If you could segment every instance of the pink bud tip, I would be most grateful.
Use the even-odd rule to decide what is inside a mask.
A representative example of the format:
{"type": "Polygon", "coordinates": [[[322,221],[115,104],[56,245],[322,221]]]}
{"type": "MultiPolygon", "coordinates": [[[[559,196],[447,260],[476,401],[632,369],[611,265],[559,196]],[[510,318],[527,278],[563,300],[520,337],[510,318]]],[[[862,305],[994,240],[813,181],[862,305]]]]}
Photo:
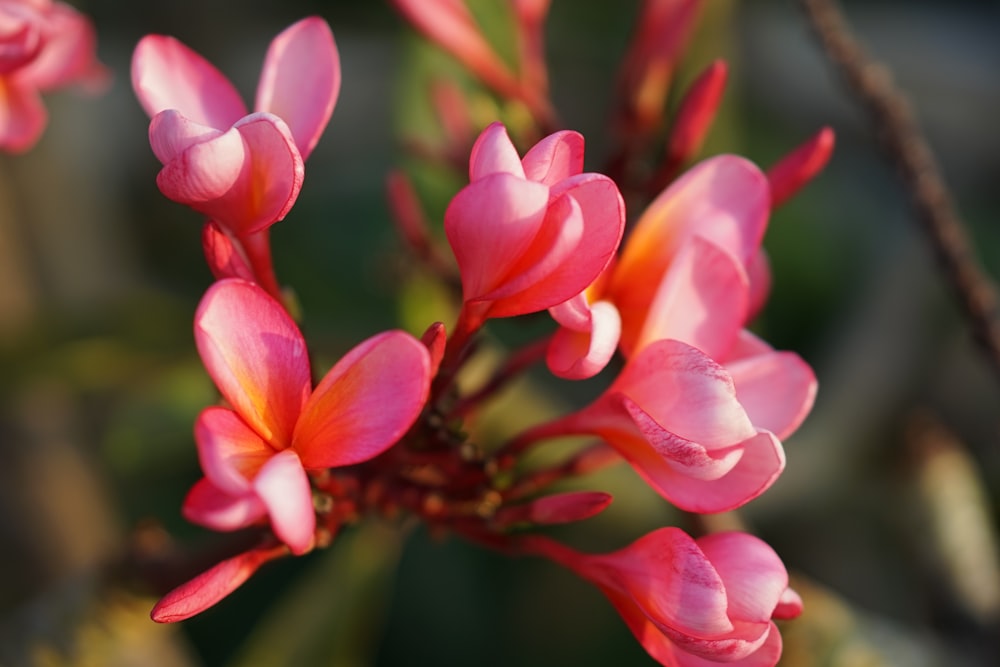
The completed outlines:
{"type": "Polygon", "coordinates": [[[771,206],[772,210],[784,203],[815,177],[826,165],[832,154],[835,142],[835,137],[833,129],[827,126],[819,130],[815,135],[788,154],[766,172],[771,190],[771,206]]]}

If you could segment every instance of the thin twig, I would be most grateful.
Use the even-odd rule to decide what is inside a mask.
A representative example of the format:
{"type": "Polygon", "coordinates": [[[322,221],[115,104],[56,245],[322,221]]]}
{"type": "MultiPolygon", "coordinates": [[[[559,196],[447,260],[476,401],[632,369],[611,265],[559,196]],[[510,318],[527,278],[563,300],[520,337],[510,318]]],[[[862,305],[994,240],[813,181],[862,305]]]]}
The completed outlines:
{"type": "Polygon", "coordinates": [[[937,163],[905,97],[895,86],[887,69],[870,58],[857,42],[835,0],[800,0],[810,24],[830,61],[836,66],[855,96],[867,109],[887,156],[900,172],[917,216],[960,305],[975,338],[992,364],[995,372],[1000,376],[1000,321],[996,288],[975,257],[970,240],[942,178],[937,163]]]}

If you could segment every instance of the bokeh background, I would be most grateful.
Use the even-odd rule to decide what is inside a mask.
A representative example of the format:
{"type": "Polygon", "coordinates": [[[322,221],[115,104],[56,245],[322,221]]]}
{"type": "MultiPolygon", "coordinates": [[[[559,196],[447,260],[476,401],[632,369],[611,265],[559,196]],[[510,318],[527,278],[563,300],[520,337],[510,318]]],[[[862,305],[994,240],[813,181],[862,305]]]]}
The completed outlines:
{"type": "MultiPolygon", "coordinates": [[[[175,0],[169,3],[74,1],[97,24],[100,58],[114,71],[114,83],[102,97],[49,94],[50,125],[39,146],[22,156],[0,156],[0,665],[188,666],[193,665],[644,665],[652,663],[599,592],[546,562],[507,559],[443,535],[377,525],[347,533],[328,551],[271,565],[216,608],[180,626],[156,626],[147,619],[157,575],[136,565],[136,552],[210,549],[212,536],[179,518],[181,499],[199,474],[190,430],[196,413],[216,398],[194,351],[190,317],[210,278],[199,251],[200,216],[164,199],[154,186],[158,165],[146,142],[147,119],[130,91],[130,52],[140,37],[152,32],[175,35],[219,66],[250,100],[267,43],[280,29],[307,14],[322,14],[334,29],[342,59],[343,88],[331,125],[309,161],[304,189],[291,215],[272,230],[277,272],[302,301],[308,340],[328,361],[375,331],[401,325],[419,333],[426,292],[401,288],[405,267],[383,196],[385,173],[401,162],[400,132],[413,130],[415,63],[449,63],[415,37],[383,1],[175,0]]],[[[722,55],[732,71],[722,113],[704,153],[738,152],[766,166],[825,124],[837,131],[837,150],[824,175],[774,215],[765,243],[774,264],[774,291],[756,329],[776,347],[795,350],[814,366],[822,387],[812,416],[786,444],[788,468],[774,488],[740,512],[740,520],[781,553],[808,605],[804,617],[783,627],[787,665],[985,666],[999,664],[1000,579],[996,520],[1000,489],[1000,382],[973,343],[895,175],[879,152],[869,122],[826,64],[794,2],[716,0],[683,66],[688,73],[722,55]]],[[[910,96],[989,273],[1000,272],[1000,132],[1000,9],[996,2],[856,1],[844,5],[858,35],[910,96]]],[[[638,2],[554,1],[547,32],[553,95],[564,123],[588,137],[588,170],[601,168],[616,64],[628,41],[638,2]]],[[[678,517],[623,469],[598,480],[617,494],[608,514],[564,534],[567,538],[612,549],[678,517]]],[[[538,382],[518,388],[521,399],[548,400],[566,387],[538,382]]]]}

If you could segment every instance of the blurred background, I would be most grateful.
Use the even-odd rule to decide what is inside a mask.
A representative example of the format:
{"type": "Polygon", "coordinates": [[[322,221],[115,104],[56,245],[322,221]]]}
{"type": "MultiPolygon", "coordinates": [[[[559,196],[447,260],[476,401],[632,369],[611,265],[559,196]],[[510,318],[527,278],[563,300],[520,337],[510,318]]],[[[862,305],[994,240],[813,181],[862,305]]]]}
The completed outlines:
{"type": "MultiPolygon", "coordinates": [[[[148,32],[174,35],[215,63],[250,100],[269,39],[305,14],[320,14],[332,25],[341,54],[344,83],[331,124],[309,161],[299,202],[272,234],[278,279],[294,288],[306,313],[304,329],[312,347],[329,361],[369,334],[399,325],[419,334],[428,295],[409,288],[400,299],[400,251],[383,196],[385,173],[401,161],[400,133],[412,130],[414,64],[448,60],[416,38],[385,3],[355,0],[175,0],[169,3],[72,2],[97,24],[100,57],[115,74],[109,91],[93,99],[64,90],[47,96],[50,124],[41,142],[28,154],[0,159],[0,665],[191,666],[195,665],[646,665],[652,663],[599,591],[548,563],[507,559],[449,537],[376,525],[345,534],[330,550],[270,565],[219,606],[178,626],[156,626],[147,617],[155,596],[131,557],[151,540],[157,548],[206,549],[213,537],[180,518],[181,500],[199,474],[191,432],[194,417],[216,398],[194,350],[191,316],[211,278],[200,255],[200,216],[161,197],[154,182],[159,166],[145,139],[148,122],[128,85],[131,49],[148,32]]],[[[773,215],[765,244],[773,263],[774,292],[755,329],[777,348],[793,349],[814,365],[821,390],[812,416],[786,444],[788,468],[775,486],[740,512],[742,521],[781,554],[807,604],[803,618],[782,625],[786,665],[988,666],[999,662],[1000,578],[996,521],[1000,492],[1000,380],[974,345],[896,177],[878,151],[870,124],[824,60],[794,2],[718,0],[706,14],[683,65],[692,74],[716,57],[726,57],[732,71],[722,111],[703,153],[737,152],[766,167],[825,124],[837,131],[836,154],[820,178],[773,215]]],[[[856,1],[843,4],[860,39],[909,95],[989,273],[1000,272],[1000,132],[1000,7],[996,2],[856,1]]],[[[617,63],[629,40],[638,2],[555,1],[546,28],[553,96],[564,125],[586,135],[588,171],[607,159],[607,120],[617,63]]],[[[678,517],[623,468],[598,480],[617,495],[608,513],[564,534],[612,549],[678,517]]],[[[445,178],[437,187],[456,190],[463,183],[445,178]]],[[[546,387],[535,384],[524,395],[544,395],[546,387]]]]}

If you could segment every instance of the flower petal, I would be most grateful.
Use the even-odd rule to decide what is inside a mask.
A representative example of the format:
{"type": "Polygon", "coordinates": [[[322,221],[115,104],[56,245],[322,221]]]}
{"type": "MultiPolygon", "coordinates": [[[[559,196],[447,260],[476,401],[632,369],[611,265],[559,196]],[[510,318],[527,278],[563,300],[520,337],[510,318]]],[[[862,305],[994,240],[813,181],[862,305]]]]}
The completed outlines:
{"type": "Polygon", "coordinates": [[[737,398],[746,411],[755,427],[771,431],[780,439],[785,439],[795,431],[811,410],[817,390],[817,380],[810,366],[796,354],[789,352],[776,352],[772,350],[766,353],[725,364],[736,387],[737,398]]]}
{"type": "Polygon", "coordinates": [[[696,347],[713,359],[722,359],[733,343],[746,319],[749,300],[749,284],[747,276],[737,259],[723,249],[700,236],[692,236],[676,254],[645,312],[622,311],[623,327],[622,348],[625,355],[631,355],[652,342],[668,338],[682,341],[696,347]]]}
{"type": "Polygon", "coordinates": [[[154,607],[151,613],[152,620],[161,623],[178,622],[191,617],[213,606],[240,586],[265,563],[283,554],[284,547],[278,548],[259,548],[248,551],[223,561],[191,580],[177,587],[164,596],[154,607]]]}
{"type": "Polygon", "coordinates": [[[303,162],[317,143],[333,112],[340,89],[341,75],[339,56],[331,30],[325,20],[314,16],[299,21],[286,29],[273,40],[266,55],[257,91],[255,110],[269,112],[283,119],[290,129],[303,162]]]}
{"type": "Polygon", "coordinates": [[[462,280],[464,301],[472,301],[499,288],[511,269],[530,248],[545,218],[549,196],[549,188],[505,173],[495,173],[471,183],[460,191],[451,201],[445,213],[444,223],[446,235],[457,260],[462,280]]]}
{"type": "Polygon", "coordinates": [[[63,2],[53,2],[44,11],[44,45],[39,55],[16,74],[18,80],[42,91],[72,83],[81,83],[92,89],[99,88],[108,82],[110,75],[106,69],[96,58],[96,32],[90,19],[63,2]]]}
{"type": "Polygon", "coordinates": [[[246,107],[232,83],[204,58],[174,38],[160,35],[149,35],[140,40],[133,54],[131,74],[133,88],[142,106],[150,117],[166,109],[176,109],[195,122],[225,130],[247,113],[246,107]]]}
{"type": "Polygon", "coordinates": [[[0,77],[0,149],[12,152],[21,152],[27,150],[36,144],[46,126],[48,115],[37,91],[32,88],[20,86],[16,82],[0,77]]]}
{"type": "Polygon", "coordinates": [[[430,355],[425,345],[403,331],[388,331],[368,339],[351,350],[327,374],[316,388],[303,410],[295,431],[294,446],[307,470],[348,465],[370,459],[394,444],[408,430],[422,410],[428,394],[430,381],[430,355]]]}
{"type": "MultiPolygon", "coordinates": [[[[164,164],[173,160],[186,150],[197,144],[205,143],[224,135],[229,135],[228,142],[233,143],[238,134],[234,129],[227,132],[192,121],[175,109],[166,109],[153,117],[149,127],[149,138],[152,149],[157,158],[164,164]]],[[[234,150],[235,146],[229,149],[230,161],[235,161],[236,165],[242,166],[242,141],[239,150],[234,150]],[[234,159],[238,156],[239,160],[234,159]]],[[[228,185],[219,190],[222,195],[235,181],[235,176],[226,176],[221,180],[228,185]]],[[[225,174],[238,173],[231,167],[219,169],[225,174]]],[[[212,150],[219,151],[223,150],[218,147],[212,150]]]]}
{"type": "Polygon", "coordinates": [[[473,146],[470,157],[470,182],[474,182],[492,174],[505,173],[524,179],[525,173],[521,160],[503,124],[498,122],[494,122],[484,129],[473,146]]]}
{"type": "Polygon", "coordinates": [[[316,519],[310,484],[296,451],[286,450],[271,457],[261,469],[253,482],[253,488],[267,509],[273,532],[297,555],[304,554],[312,547],[316,519]]]}
{"type": "Polygon", "coordinates": [[[276,452],[233,411],[223,407],[209,407],[202,411],[195,424],[195,437],[197,444],[200,465],[207,478],[220,490],[231,495],[242,495],[250,492],[252,479],[276,452]]]}
{"type": "Polygon", "coordinates": [[[293,429],[310,391],[310,371],[305,342],[299,330],[281,305],[255,284],[237,279],[227,279],[214,284],[205,294],[195,315],[195,338],[203,363],[224,397],[243,420],[276,450],[290,446],[293,429]]]}
{"type": "Polygon", "coordinates": [[[696,233],[708,239],[731,254],[746,266],[759,247],[768,220],[770,193],[766,178],[753,163],[734,155],[723,155],[701,162],[675,181],[650,204],[639,218],[622,252],[609,288],[609,294],[621,311],[640,311],[648,305],[675,254],[687,238],[696,233]]]}
{"type": "Polygon", "coordinates": [[[182,514],[188,521],[219,531],[231,531],[246,527],[257,523],[267,515],[266,507],[254,493],[248,490],[245,494],[236,495],[217,488],[207,477],[201,479],[194,485],[185,498],[182,508],[182,514]]]}
{"type": "Polygon", "coordinates": [[[731,619],[760,623],[768,622],[788,586],[788,575],[784,565],[773,549],[762,540],[749,534],[737,532],[725,532],[704,536],[697,540],[698,545],[711,562],[725,584],[728,600],[728,613],[731,619]]]}
{"type": "Polygon", "coordinates": [[[590,330],[578,331],[565,326],[558,329],[551,339],[547,352],[546,361],[549,369],[554,375],[567,379],[585,379],[593,376],[602,371],[614,354],[618,345],[621,329],[620,317],[614,305],[606,301],[599,301],[590,307],[590,330]]]}
{"type": "Polygon", "coordinates": [[[254,272],[241,252],[230,237],[213,221],[209,221],[203,226],[202,235],[202,245],[206,260],[213,275],[218,280],[233,277],[253,282],[255,278],[254,272]]]}
{"type": "Polygon", "coordinates": [[[532,147],[521,161],[526,179],[552,186],[561,181],[582,172],[584,161],[584,137],[576,131],[559,131],[545,137],[532,147]]]}

